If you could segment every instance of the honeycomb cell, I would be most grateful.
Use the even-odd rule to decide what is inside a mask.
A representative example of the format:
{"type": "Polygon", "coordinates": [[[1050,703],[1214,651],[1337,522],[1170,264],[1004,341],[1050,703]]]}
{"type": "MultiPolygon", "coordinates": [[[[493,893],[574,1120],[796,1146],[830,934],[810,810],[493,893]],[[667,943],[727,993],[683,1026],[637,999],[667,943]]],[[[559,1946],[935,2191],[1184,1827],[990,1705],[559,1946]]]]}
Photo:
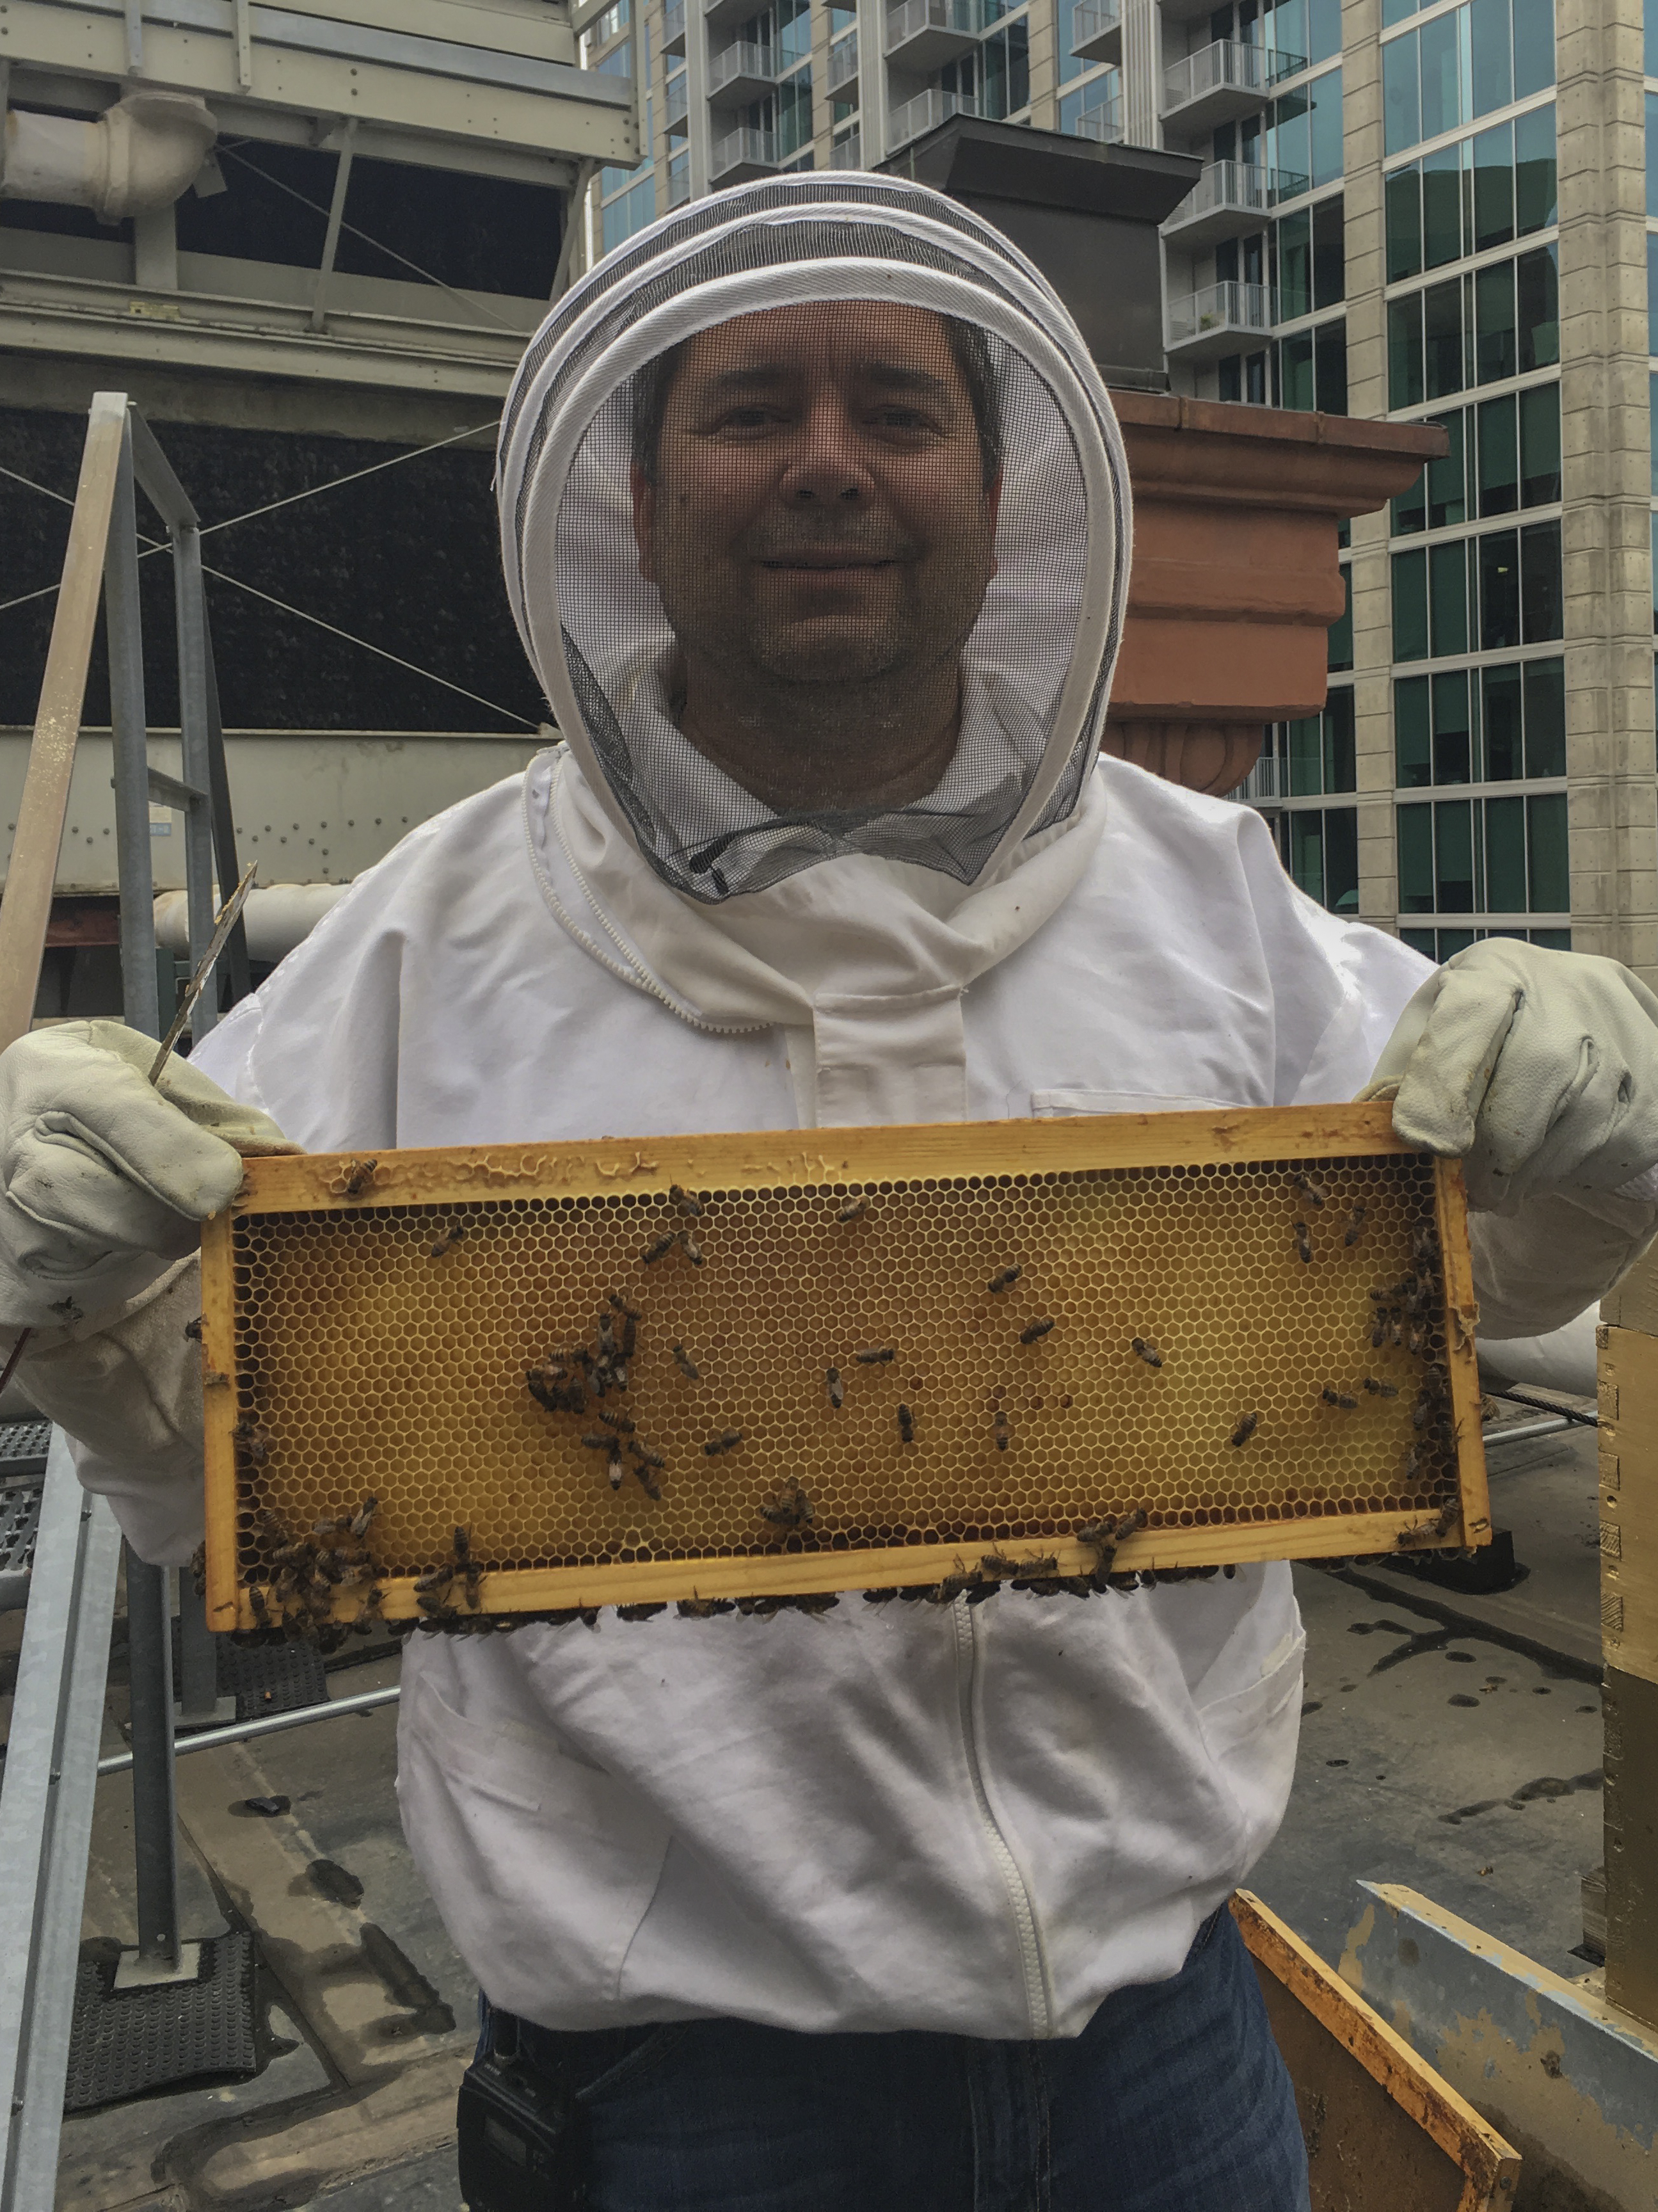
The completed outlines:
{"type": "Polygon", "coordinates": [[[238,1213],[218,1281],[234,1322],[234,1449],[216,1449],[214,1480],[234,1483],[235,1580],[268,1585],[282,1540],[378,1498],[373,1553],[383,1577],[416,1577],[452,1561],[459,1527],[500,1611],[515,1602],[506,1571],[824,1557],[844,1587],[848,1553],[1066,1538],[1085,1525],[1142,1510],[1160,1564],[1229,1528],[1281,1528],[1280,1553],[1384,1549],[1361,1525],[1378,1511],[1421,1516],[1425,1542],[1460,1492],[1433,1161],[1394,1151],[1345,1158],[1187,1164],[697,1188],[694,1218],[660,1189],[376,1203],[400,1156],[334,1162],[312,1209],[238,1213]],[[559,1401],[580,1382],[581,1409],[559,1401]]]}

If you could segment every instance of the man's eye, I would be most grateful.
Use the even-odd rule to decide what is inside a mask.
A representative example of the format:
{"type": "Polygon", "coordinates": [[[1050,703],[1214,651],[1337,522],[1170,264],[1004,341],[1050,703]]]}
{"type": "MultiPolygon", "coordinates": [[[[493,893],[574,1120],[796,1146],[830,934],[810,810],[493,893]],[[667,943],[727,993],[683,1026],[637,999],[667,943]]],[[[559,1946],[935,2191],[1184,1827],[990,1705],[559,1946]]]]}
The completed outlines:
{"type": "Polygon", "coordinates": [[[721,429],[749,430],[767,428],[780,419],[776,410],[762,406],[753,406],[732,409],[720,417],[717,427],[721,429]]]}
{"type": "Polygon", "coordinates": [[[879,427],[902,431],[932,431],[938,427],[923,411],[912,408],[893,406],[878,410],[874,419],[879,427]]]}

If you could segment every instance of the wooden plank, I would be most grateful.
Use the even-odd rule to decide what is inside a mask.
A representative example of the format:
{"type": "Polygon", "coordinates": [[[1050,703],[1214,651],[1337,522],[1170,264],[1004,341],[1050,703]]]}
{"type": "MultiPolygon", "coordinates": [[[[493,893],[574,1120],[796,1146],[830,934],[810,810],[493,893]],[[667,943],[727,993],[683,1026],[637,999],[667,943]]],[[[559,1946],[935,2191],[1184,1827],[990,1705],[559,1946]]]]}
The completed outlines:
{"type": "Polygon", "coordinates": [[[1599,1452],[1603,1644],[1608,1664],[1649,1682],[1658,1683],[1658,1340],[1643,1333],[1602,1325],[1600,1334],[1599,1452]]]}
{"type": "Polygon", "coordinates": [[[1600,1303],[1600,1316],[1602,1323],[1658,1337],[1658,1244],[1649,1248],[1600,1303]]]}
{"type": "Polygon", "coordinates": [[[1658,2027],[1658,1684],[1609,1664],[1604,1682],[1606,1893],[1606,1993],[1607,1999],[1650,2027],[1658,2027]]]}
{"type": "Polygon", "coordinates": [[[1507,2212],[1518,2180],[1520,2156],[1387,2022],[1278,1917],[1248,1892],[1238,1891],[1232,1900],[1233,1914],[1260,1972],[1271,2019],[1295,2085],[1308,2142],[1315,2212],[1507,2212]],[[1363,2092],[1366,2081],[1382,2093],[1382,2101],[1363,2092]]]}
{"type": "Polygon", "coordinates": [[[102,586],[103,563],[127,406],[125,395],[105,392],[93,398],[31,748],[0,914],[0,1051],[28,1032],[33,1013],[102,586]]]}

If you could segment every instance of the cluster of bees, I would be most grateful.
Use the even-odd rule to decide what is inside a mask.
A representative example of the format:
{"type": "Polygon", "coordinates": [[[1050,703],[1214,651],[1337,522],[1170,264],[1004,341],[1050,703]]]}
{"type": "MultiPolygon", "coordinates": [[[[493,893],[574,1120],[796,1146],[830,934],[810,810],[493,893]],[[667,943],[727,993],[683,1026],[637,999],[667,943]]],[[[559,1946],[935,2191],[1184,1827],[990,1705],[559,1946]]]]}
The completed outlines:
{"type": "MultiPolygon", "coordinates": [[[[237,1641],[258,1643],[295,1639],[314,1643],[325,1654],[339,1649],[349,1634],[368,1635],[381,1615],[383,1571],[366,1541],[378,1509],[379,1499],[369,1494],[355,1508],[314,1522],[308,1536],[296,1538],[279,1515],[264,1507],[255,1516],[256,1528],[269,1547],[264,1565],[270,1589],[253,1583],[247,1595],[256,1625],[253,1631],[238,1632],[237,1641]],[[337,1602],[343,1596],[358,1599],[358,1611],[349,1622],[335,1619],[337,1602]]],[[[197,1587],[204,1589],[205,1547],[197,1554],[197,1587]]]]}

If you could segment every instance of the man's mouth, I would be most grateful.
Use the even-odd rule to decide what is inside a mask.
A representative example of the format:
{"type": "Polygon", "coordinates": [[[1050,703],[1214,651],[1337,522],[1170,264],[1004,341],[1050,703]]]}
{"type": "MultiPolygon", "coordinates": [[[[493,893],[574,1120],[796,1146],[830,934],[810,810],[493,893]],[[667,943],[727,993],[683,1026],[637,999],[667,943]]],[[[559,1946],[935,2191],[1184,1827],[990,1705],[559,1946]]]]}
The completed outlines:
{"type": "Polygon", "coordinates": [[[863,554],[814,552],[762,559],[760,565],[771,570],[783,572],[806,571],[831,574],[858,570],[872,570],[895,565],[890,557],[863,554]]]}

